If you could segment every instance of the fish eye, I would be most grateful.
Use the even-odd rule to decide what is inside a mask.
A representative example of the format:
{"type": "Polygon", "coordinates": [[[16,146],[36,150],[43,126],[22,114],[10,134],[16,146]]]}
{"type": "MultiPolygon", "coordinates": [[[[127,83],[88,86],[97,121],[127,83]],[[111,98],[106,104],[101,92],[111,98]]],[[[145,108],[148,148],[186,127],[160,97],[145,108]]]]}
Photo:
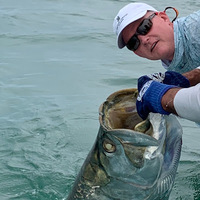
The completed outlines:
{"type": "Polygon", "coordinates": [[[103,147],[106,152],[111,153],[115,152],[116,151],[116,147],[114,143],[111,141],[107,139],[106,138],[103,142],[103,147]]]}

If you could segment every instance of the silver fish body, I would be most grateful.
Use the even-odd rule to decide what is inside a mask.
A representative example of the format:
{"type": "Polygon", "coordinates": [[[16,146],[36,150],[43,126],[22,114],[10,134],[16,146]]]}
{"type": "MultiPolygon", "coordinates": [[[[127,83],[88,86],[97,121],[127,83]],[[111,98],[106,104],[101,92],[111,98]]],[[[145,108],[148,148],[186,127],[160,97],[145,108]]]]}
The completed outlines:
{"type": "Polygon", "coordinates": [[[70,200],[78,199],[101,200],[167,200],[171,192],[177,170],[181,150],[182,140],[182,128],[174,115],[165,116],[158,114],[150,113],[148,121],[144,121],[138,116],[135,105],[137,94],[137,89],[127,89],[118,91],[109,96],[105,102],[101,106],[99,110],[100,116],[99,115],[100,127],[96,140],[81,169],[76,179],[73,187],[67,199],[70,200]]]}

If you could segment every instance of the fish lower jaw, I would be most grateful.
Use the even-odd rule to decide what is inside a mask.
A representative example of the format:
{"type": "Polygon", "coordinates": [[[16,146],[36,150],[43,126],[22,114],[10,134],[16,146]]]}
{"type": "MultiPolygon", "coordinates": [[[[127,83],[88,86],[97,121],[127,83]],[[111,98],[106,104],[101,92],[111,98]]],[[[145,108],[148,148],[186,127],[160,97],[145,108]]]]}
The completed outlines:
{"type": "MultiPolygon", "coordinates": [[[[181,148],[182,142],[181,137],[177,137],[177,139],[172,146],[168,147],[168,149],[173,148],[174,145],[176,147],[175,152],[172,158],[171,157],[171,162],[167,170],[165,165],[162,170],[161,173],[161,175],[163,171],[164,173],[160,178],[160,183],[158,189],[158,194],[164,194],[162,193],[168,194],[166,193],[170,194],[172,188],[174,183],[174,178],[175,180],[176,173],[178,166],[179,158],[180,160],[181,148]]],[[[165,159],[164,165],[167,164],[168,164],[166,160],[168,159],[165,159]]]]}

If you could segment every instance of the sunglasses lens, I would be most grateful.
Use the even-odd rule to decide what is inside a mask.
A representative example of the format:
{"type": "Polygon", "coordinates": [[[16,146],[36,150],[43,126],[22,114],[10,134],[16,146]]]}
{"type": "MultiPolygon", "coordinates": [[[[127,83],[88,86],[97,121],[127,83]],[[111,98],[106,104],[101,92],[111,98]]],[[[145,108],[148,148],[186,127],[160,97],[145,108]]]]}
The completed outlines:
{"type": "Polygon", "coordinates": [[[140,42],[137,36],[135,35],[133,35],[131,39],[128,41],[127,45],[126,45],[129,50],[134,51],[139,47],[140,43],[140,42]]]}
{"type": "Polygon", "coordinates": [[[152,26],[152,23],[150,19],[145,19],[140,25],[137,30],[138,33],[142,35],[146,35],[150,30],[152,26]]]}

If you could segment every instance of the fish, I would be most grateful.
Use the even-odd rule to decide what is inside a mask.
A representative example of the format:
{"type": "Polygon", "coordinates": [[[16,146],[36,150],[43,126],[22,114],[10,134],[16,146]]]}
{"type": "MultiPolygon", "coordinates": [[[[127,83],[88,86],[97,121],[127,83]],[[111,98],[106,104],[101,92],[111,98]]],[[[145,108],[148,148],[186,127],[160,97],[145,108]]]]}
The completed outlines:
{"type": "Polygon", "coordinates": [[[182,128],[176,116],[172,114],[168,115],[163,115],[156,113],[150,113],[147,120],[142,120],[137,113],[136,104],[138,93],[137,89],[133,88],[128,88],[117,91],[113,93],[103,102],[99,108],[99,119],[100,127],[94,144],[87,156],[75,180],[71,190],[66,200],[80,200],[84,199],[93,200],[165,200],[169,199],[176,175],[181,153],[182,141],[182,128]]]}

